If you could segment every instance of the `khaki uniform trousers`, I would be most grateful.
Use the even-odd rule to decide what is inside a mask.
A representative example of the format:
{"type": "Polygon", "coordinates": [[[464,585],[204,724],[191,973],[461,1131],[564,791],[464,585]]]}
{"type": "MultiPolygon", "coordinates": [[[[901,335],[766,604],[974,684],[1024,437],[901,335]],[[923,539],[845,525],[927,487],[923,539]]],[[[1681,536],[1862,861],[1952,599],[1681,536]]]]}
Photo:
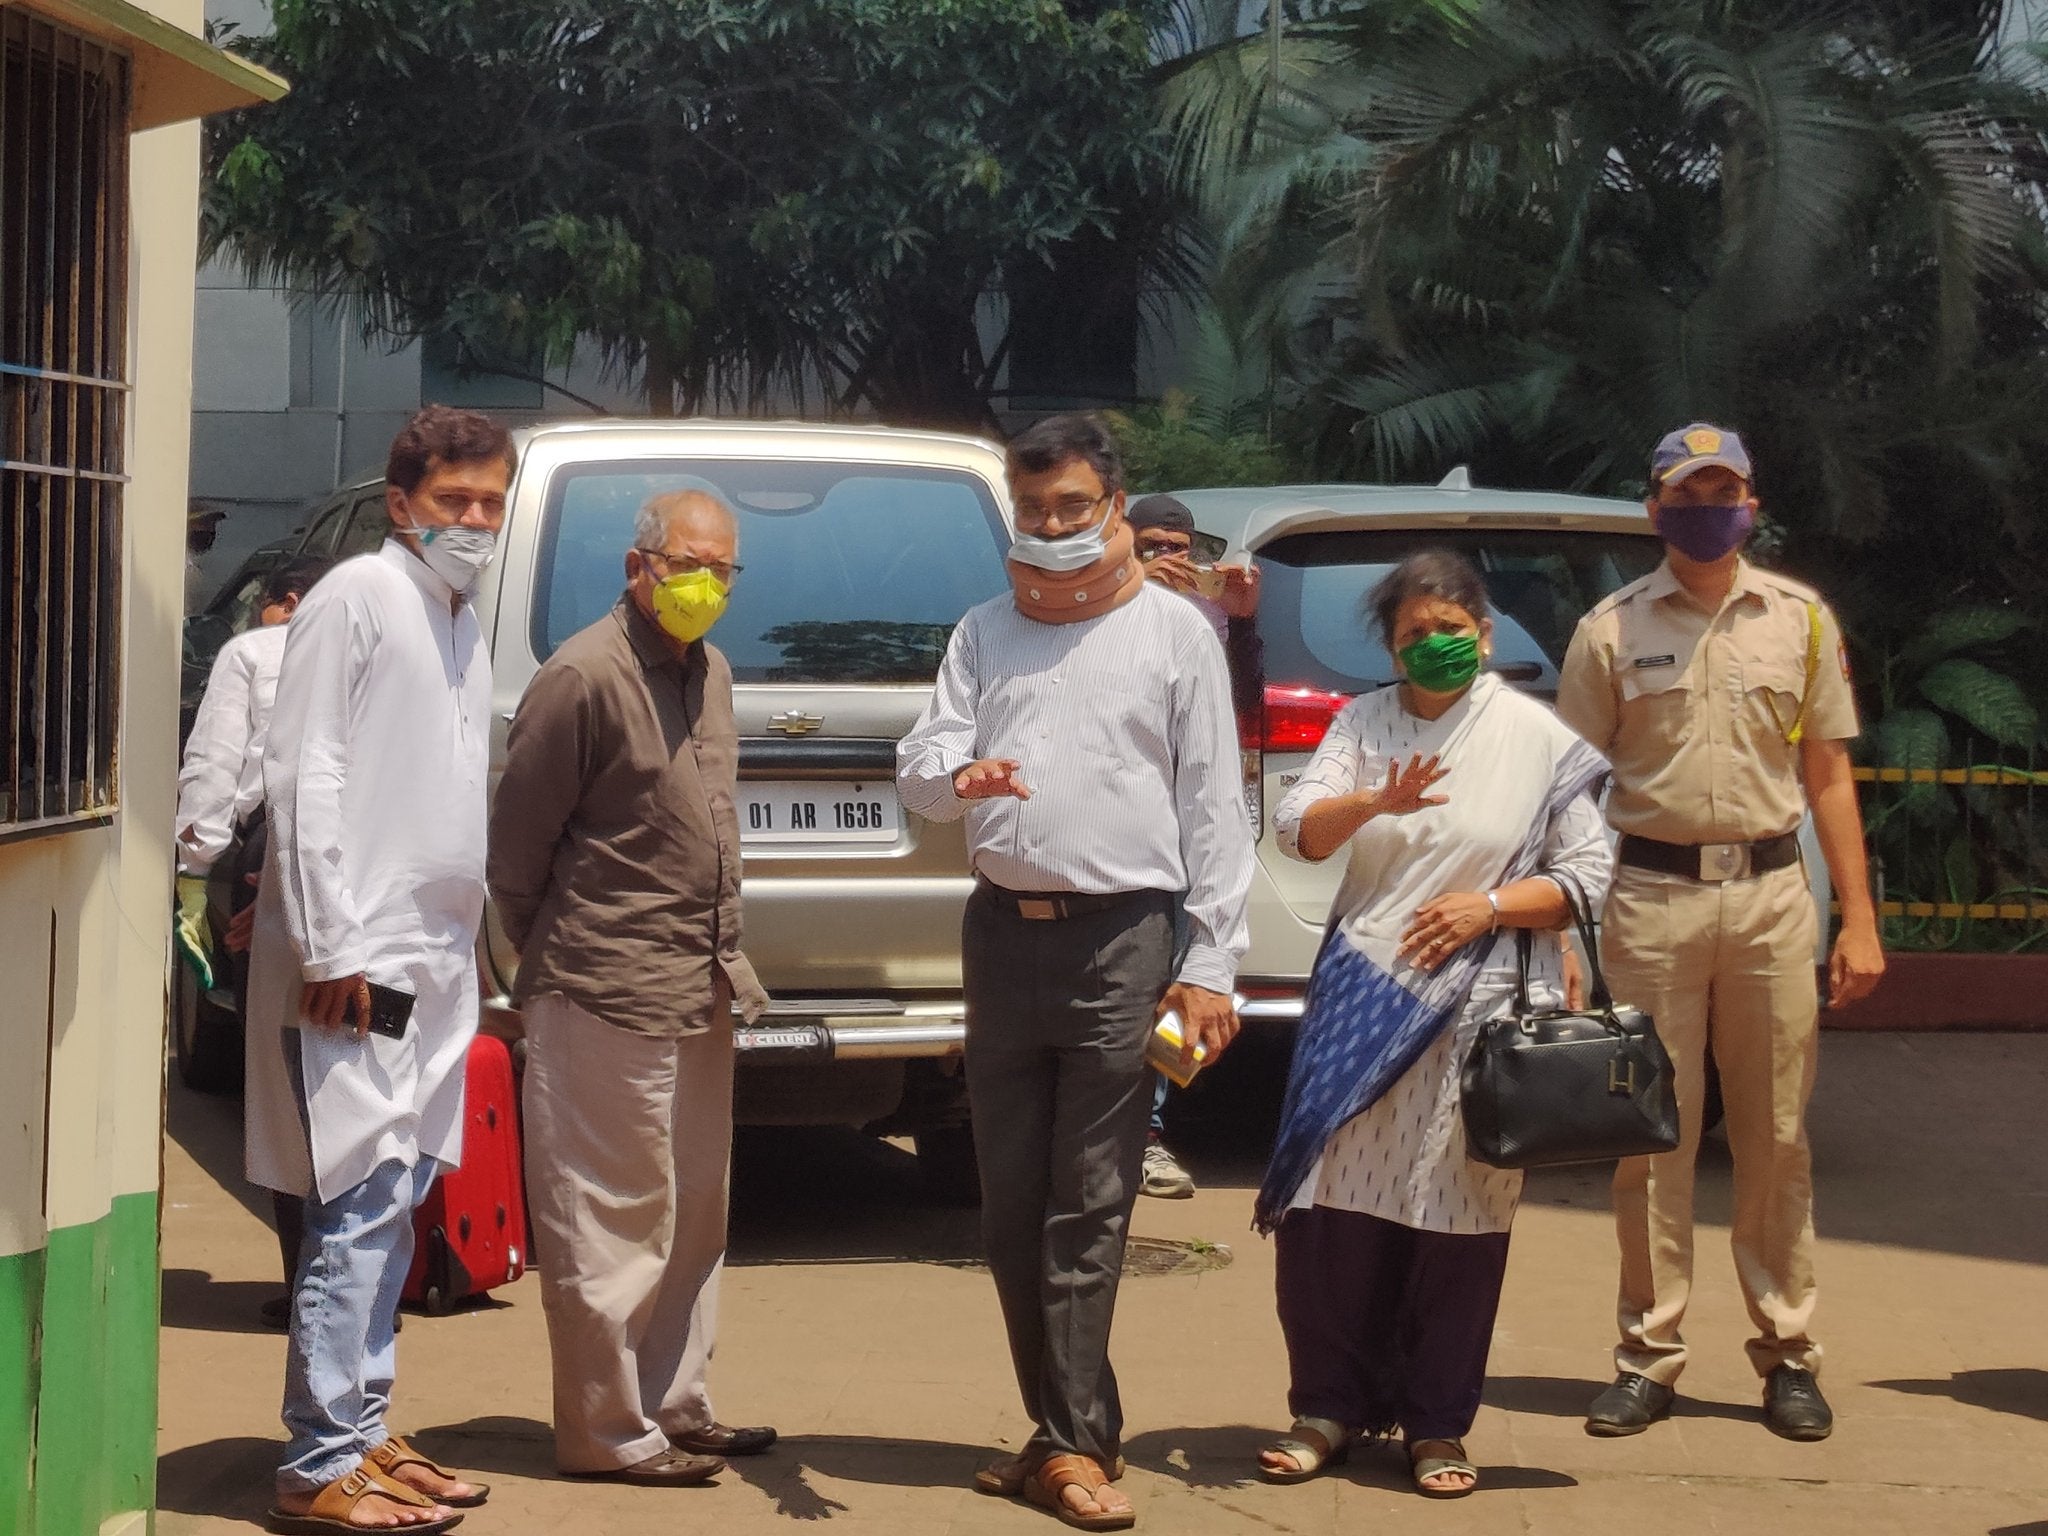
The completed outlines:
{"type": "Polygon", "coordinates": [[[558,1466],[565,1472],[612,1471],[665,1451],[671,1438],[714,1423],[706,1377],[713,1350],[726,1235],[732,1127],[734,1045],[728,1009],[715,1008],[713,1028],[689,1037],[655,1037],[611,1025],[555,994],[534,999],[523,1012],[529,1052],[523,1092],[528,1187],[552,1361],[554,1423],[558,1466]]]}
{"type": "Polygon", "coordinates": [[[1682,1140],[1672,1153],[1621,1160],[1612,1193],[1621,1253],[1616,1365],[1669,1387],[1687,1360],[1681,1329],[1692,1283],[1694,1192],[1708,1050],[1719,1072],[1735,1178],[1731,1243],[1739,1283],[1756,1332],[1746,1348],[1760,1377],[1782,1364],[1817,1371],[1821,1352],[1808,1335],[1814,1304],[1811,1158],[1803,1121],[1816,1067],[1818,999],[1814,963],[1818,919],[1801,865],[1751,878],[1711,884],[1622,866],[1604,912],[1602,957],[1617,999],[1649,1010],[1673,1063],[1682,1140]]]}

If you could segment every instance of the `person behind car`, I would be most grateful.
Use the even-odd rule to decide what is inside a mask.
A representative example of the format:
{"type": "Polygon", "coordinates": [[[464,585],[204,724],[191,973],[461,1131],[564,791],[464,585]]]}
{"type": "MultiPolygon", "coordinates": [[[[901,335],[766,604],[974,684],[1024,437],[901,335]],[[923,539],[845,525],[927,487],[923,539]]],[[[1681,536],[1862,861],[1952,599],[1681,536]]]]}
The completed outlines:
{"type": "MultiPolygon", "coordinates": [[[[194,968],[202,988],[213,988],[217,963],[207,910],[209,877],[217,863],[233,850],[237,867],[259,868],[262,855],[262,757],[287,636],[285,628],[304,596],[332,564],[321,556],[290,560],[267,575],[258,591],[258,626],[230,639],[216,656],[187,741],[179,781],[176,844],[178,866],[176,938],[181,953],[194,968]]],[[[296,1196],[273,1191],[274,1212],[287,1293],[291,1287],[300,1240],[300,1202],[296,1196]]],[[[255,890],[247,883],[230,893],[231,918],[220,944],[231,956],[247,952],[253,927],[255,890]]],[[[264,1322],[283,1328],[289,1312],[288,1296],[263,1303],[264,1322]]],[[[236,964],[238,992],[246,994],[246,965],[236,964]]]]}
{"type": "Polygon", "coordinates": [[[529,1052],[523,1090],[527,1165],[553,1366],[555,1458],[564,1473],[658,1487],[703,1482],[736,1456],[768,1450],[774,1429],[725,1427],[715,1419],[706,1377],[716,1335],[733,1127],[734,1003],[751,1022],[767,1000],[741,950],[740,855],[735,790],[739,746],[728,661],[707,639],[738,571],[736,519],[727,504],[702,491],[660,494],[642,507],[625,561],[626,590],[610,613],[565,641],[534,677],[514,717],[491,826],[490,885],[506,932],[520,952],[517,986],[529,1052]]]}
{"type": "Polygon", "coordinates": [[[1620,838],[1618,877],[1605,914],[1602,955],[1615,990],[1651,1012],[1673,1062],[1682,1141],[1673,1152],[1620,1162],[1612,1187],[1621,1254],[1617,1378],[1590,1406],[1587,1431],[1608,1436],[1639,1433],[1670,1410],[1687,1354],[1681,1331],[1693,1269],[1693,1185],[1709,1046],[1719,1074],[1735,1176],[1731,1247],[1756,1336],[1747,1344],[1769,1429],[1794,1441],[1825,1438],[1833,1418],[1816,1381],[1822,1353],[1809,1332],[1814,1310],[1811,1160],[1803,1122],[1817,1063],[1816,910],[1802,866],[1797,830],[1809,804],[1843,917],[1829,964],[1832,1004],[1867,994],[1884,968],[1847,745],[1859,726],[1837,622],[1811,588],[1745,563],[1740,553],[1758,512],[1749,455],[1737,434],[1699,422],[1667,435],[1652,455],[1648,509],[1667,551],[1659,568],[1596,606],[1578,625],[1561,673],[1557,707],[1566,722],[1614,759],[1615,783],[1606,814],[1620,838]]]}
{"type": "Polygon", "coordinates": [[[984,1470],[976,1486],[1049,1506],[1070,1524],[1121,1529],[1136,1517],[1116,1488],[1123,1413],[1107,1349],[1128,1223],[1140,1178],[1151,1084],[1143,1053],[1156,1018],[1171,1009],[1185,1024],[1188,1046],[1221,1052],[1239,1027],[1230,997],[1243,949],[1253,860],[1222,649],[1201,613],[1144,576],[1124,514],[1121,458],[1107,426],[1091,415],[1041,420],[1009,443],[1007,468],[1018,530],[1006,563],[1013,591],[969,610],[951,636],[930,703],[899,747],[898,780],[905,808],[936,821],[966,818],[975,885],[963,919],[962,960],[968,1024],[965,1065],[982,1186],[984,1240],[1032,1433],[1023,1453],[984,1470]],[[1191,941],[1173,967],[1173,908],[1183,890],[1191,941]]]}
{"type": "Polygon", "coordinates": [[[1523,1175],[1471,1159],[1460,1113],[1460,1069],[1478,1029],[1510,1000],[1518,971],[1505,929],[1538,929],[1531,975],[1538,1006],[1565,1001],[1558,928],[1570,914],[1556,871],[1592,894],[1603,889],[1612,866],[1593,793],[1607,765],[1542,705],[1483,670],[1494,640],[1488,598],[1477,572],[1458,554],[1427,550],[1402,561],[1374,588],[1368,604],[1401,681],[1351,701],[1336,717],[1301,778],[1275,808],[1273,826],[1284,853],[1312,862],[1348,854],[1298,1036],[1275,1151],[1255,1206],[1258,1227],[1276,1233],[1277,1301],[1290,1364],[1291,1433],[1260,1453],[1260,1472],[1273,1482],[1301,1482],[1346,1455],[1353,1435],[1402,1432],[1417,1490],[1441,1498],[1471,1493],[1478,1475],[1463,1446],[1477,1411],[1523,1175]]]}
{"type": "MultiPolygon", "coordinates": [[[[1212,598],[1199,588],[1203,573],[1194,558],[1195,527],[1191,511],[1176,496],[1155,493],[1130,502],[1125,514],[1148,578],[1186,597],[1211,621],[1224,645],[1233,701],[1240,722],[1258,715],[1263,685],[1263,644],[1255,624],[1261,580],[1256,565],[1215,566],[1213,578],[1221,581],[1221,594],[1212,598]]],[[[1140,1193],[1157,1198],[1191,1198],[1196,1191],[1195,1180],[1165,1144],[1165,1110],[1173,1085],[1162,1073],[1156,1075],[1140,1193]]],[[[1184,941],[1184,922],[1176,912],[1176,947],[1184,941]]]]}
{"type": "Polygon", "coordinates": [[[397,1305],[413,1247],[413,1211],[441,1168],[461,1161],[465,1063],[479,1008],[475,947],[484,900],[492,667],[471,596],[495,549],[516,454],[506,429],[477,413],[431,406],[415,415],[393,441],[386,468],[390,536],[380,550],[340,563],[302,602],[290,626],[263,762],[270,840],[252,944],[245,1111],[249,1178],[306,1201],[287,1352],[283,1415],[290,1437],[270,1518],[280,1531],[332,1530],[336,1523],[398,1527],[419,1536],[446,1529],[487,1492],[442,1470],[389,1430],[397,1305]],[[384,1029],[371,1034],[374,985],[384,1029]]]}

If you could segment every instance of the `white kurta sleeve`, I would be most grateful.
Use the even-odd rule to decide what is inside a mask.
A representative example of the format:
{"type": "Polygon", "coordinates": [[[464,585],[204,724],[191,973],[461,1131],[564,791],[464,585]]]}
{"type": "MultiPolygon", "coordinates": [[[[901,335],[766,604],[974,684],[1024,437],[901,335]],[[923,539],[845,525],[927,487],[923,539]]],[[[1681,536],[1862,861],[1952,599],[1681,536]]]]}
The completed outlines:
{"type": "Polygon", "coordinates": [[[1286,856],[1306,861],[1298,842],[1303,815],[1311,806],[1325,799],[1354,792],[1361,787],[1364,774],[1377,758],[1363,742],[1361,730],[1361,700],[1347,706],[1337,714],[1301,777],[1275,807],[1272,818],[1274,831],[1286,856]]]}
{"type": "Polygon", "coordinates": [[[226,851],[232,841],[237,813],[237,795],[249,743],[253,668],[247,647],[230,642],[216,657],[188,739],[179,777],[176,843],[180,874],[204,875],[226,851]]]}
{"type": "Polygon", "coordinates": [[[903,807],[933,822],[957,821],[969,807],[953,790],[954,775],[976,759],[978,728],[976,717],[979,695],[972,619],[958,625],[950,638],[932,696],[917,724],[899,741],[897,781],[903,807]]]}
{"type": "Polygon", "coordinates": [[[1174,790],[1182,856],[1188,882],[1185,908],[1189,924],[1189,948],[1176,979],[1184,983],[1227,995],[1233,989],[1237,967],[1249,945],[1248,900],[1255,858],[1244,794],[1240,750],[1222,646],[1209,633],[1197,633],[1181,656],[1173,691],[1174,790]]]}
{"type": "MultiPolygon", "coordinates": [[[[312,594],[292,619],[263,758],[265,797],[271,822],[271,870],[278,878],[286,928],[308,983],[352,976],[366,970],[367,953],[361,916],[346,874],[343,797],[350,770],[353,708],[365,683],[375,638],[373,619],[352,588],[343,586],[312,594]]],[[[402,742],[363,743],[367,750],[403,751],[402,742]]]]}

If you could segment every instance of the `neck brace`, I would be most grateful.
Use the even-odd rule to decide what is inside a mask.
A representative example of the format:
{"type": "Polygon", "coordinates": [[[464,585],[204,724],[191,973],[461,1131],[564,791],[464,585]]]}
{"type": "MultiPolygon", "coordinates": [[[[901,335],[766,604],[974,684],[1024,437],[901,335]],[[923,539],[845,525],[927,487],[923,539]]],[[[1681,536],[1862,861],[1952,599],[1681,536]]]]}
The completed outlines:
{"type": "Polygon", "coordinates": [[[1070,623],[1101,616],[1135,595],[1144,583],[1143,565],[1134,555],[1135,537],[1127,524],[1121,524],[1106,542],[1104,557],[1079,571],[1054,573],[1016,562],[1005,562],[1018,610],[1041,623],[1070,623]]]}

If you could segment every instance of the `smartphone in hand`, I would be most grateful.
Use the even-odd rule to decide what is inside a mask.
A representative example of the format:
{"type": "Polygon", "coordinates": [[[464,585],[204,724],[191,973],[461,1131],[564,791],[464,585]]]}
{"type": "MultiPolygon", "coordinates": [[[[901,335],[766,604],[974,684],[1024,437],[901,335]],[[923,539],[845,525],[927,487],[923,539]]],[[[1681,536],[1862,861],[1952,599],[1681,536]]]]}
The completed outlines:
{"type": "MultiPolygon", "coordinates": [[[[367,987],[370,997],[368,1032],[399,1040],[404,1037],[416,999],[413,993],[369,981],[367,987]]],[[[356,1009],[352,1003],[350,1010],[350,1023],[356,1023],[356,1009]]]]}

